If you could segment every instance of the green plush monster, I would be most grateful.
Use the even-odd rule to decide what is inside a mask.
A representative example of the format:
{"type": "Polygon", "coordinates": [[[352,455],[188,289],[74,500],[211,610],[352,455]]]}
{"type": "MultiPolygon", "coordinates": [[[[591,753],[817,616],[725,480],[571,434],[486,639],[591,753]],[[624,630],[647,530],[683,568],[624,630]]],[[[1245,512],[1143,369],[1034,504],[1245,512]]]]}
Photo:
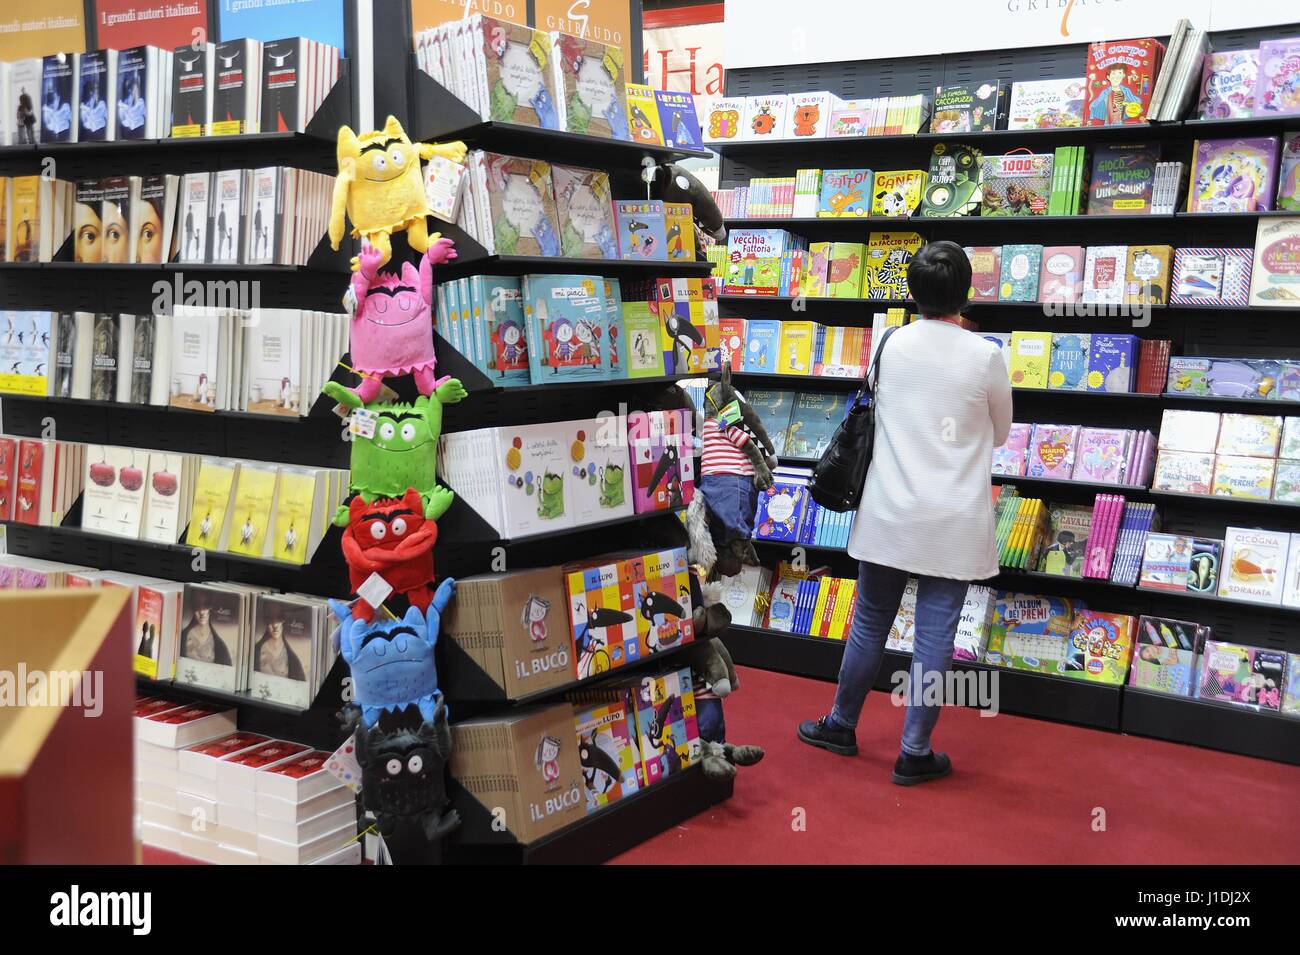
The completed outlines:
{"type": "Polygon", "coordinates": [[[600,498],[600,506],[607,508],[616,507],[624,504],[624,467],[608,463],[602,470],[600,498]]]}
{"type": "Polygon", "coordinates": [[[564,509],[563,479],[561,475],[546,472],[541,482],[539,491],[538,514],[541,519],[553,519],[563,515],[564,509]]]}
{"type": "MultiPolygon", "coordinates": [[[[414,403],[376,403],[363,406],[378,415],[373,438],[357,437],[352,441],[351,461],[351,489],[368,503],[378,498],[400,498],[409,487],[419,490],[424,503],[426,519],[436,520],[444,514],[454,498],[453,491],[437,484],[437,449],[442,425],[443,405],[458,403],[468,394],[459,379],[447,379],[431,395],[418,397],[414,403]]],[[[363,407],[362,399],[340,383],[330,382],[323,389],[330,397],[353,409],[363,407]]],[[[344,505],[335,513],[334,524],[345,527],[349,519],[348,507],[344,505]]]]}

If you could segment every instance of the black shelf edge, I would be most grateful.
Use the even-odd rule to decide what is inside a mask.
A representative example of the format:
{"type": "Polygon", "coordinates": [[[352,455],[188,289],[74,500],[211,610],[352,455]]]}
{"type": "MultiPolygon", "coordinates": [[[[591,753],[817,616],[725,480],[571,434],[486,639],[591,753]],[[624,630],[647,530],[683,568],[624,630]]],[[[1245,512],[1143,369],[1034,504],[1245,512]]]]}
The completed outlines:
{"type": "MultiPolygon", "coordinates": [[[[1161,214],[1148,213],[1142,214],[1090,215],[957,216],[944,217],[926,216],[897,217],[881,216],[841,217],[788,217],[728,218],[723,221],[728,228],[778,228],[788,225],[800,226],[835,225],[867,225],[872,227],[871,231],[904,231],[916,225],[926,226],[953,223],[969,224],[973,223],[1030,222],[1066,222],[1077,225],[1080,221],[1101,222],[1169,221],[1190,215],[1186,213],[1161,214]]],[[[1274,213],[1230,213],[1224,215],[1248,216],[1274,213]]]]}
{"type": "Polygon", "coordinates": [[[511,537],[503,537],[462,498],[458,494],[449,509],[439,522],[439,537],[455,541],[458,545],[481,544],[506,546],[539,542],[573,534],[583,534],[626,525],[645,523],[670,515],[675,518],[686,511],[685,506],[635,514],[600,522],[552,529],[534,534],[511,537]]]}
{"type": "Polygon", "coordinates": [[[862,383],[860,378],[853,378],[834,376],[800,375],[772,373],[746,372],[733,370],[730,375],[734,379],[772,387],[780,387],[787,384],[824,384],[833,390],[856,390],[862,383]]]}
{"type": "Polygon", "coordinates": [[[911,308],[914,304],[909,300],[885,299],[875,299],[856,297],[802,296],[778,295],[754,295],[723,292],[718,295],[718,302],[731,304],[739,302],[798,303],[869,306],[881,308],[911,308]]]}
{"type": "Polygon", "coordinates": [[[753,539],[752,543],[756,546],[779,547],[790,551],[796,548],[802,548],[806,550],[834,553],[847,553],[847,547],[845,546],[783,541],[771,539],[753,539]]]}
{"type": "Polygon", "coordinates": [[[586,816],[531,843],[520,843],[510,831],[496,832],[492,813],[452,778],[448,790],[453,805],[460,813],[462,824],[449,838],[448,862],[461,863],[533,865],[546,864],[594,864],[608,860],[732,797],[734,780],[718,781],[708,779],[696,764],[586,816]]]}
{"type": "Polygon", "coordinates": [[[415,53],[408,58],[408,90],[411,106],[411,136],[414,141],[463,141],[472,146],[512,155],[523,153],[537,158],[570,161],[590,167],[592,155],[600,156],[602,162],[612,161],[630,169],[638,168],[642,157],[650,157],[659,163],[688,158],[711,158],[714,154],[706,148],[694,149],[648,144],[517,124],[482,120],[478,114],[420,68],[415,53]]]}
{"type": "Polygon", "coordinates": [[[1067,479],[1034,477],[999,474],[993,473],[991,477],[993,483],[1002,485],[1021,483],[1044,486],[1049,489],[1053,487],[1109,493],[1147,495],[1150,491],[1149,487],[1121,484],[1113,484],[1077,481],[1067,479]]]}
{"type": "Polygon", "coordinates": [[[1300,719],[1268,711],[1234,706],[1230,704],[1160,693],[1130,686],[1124,686],[1120,730],[1127,734],[1153,738],[1296,765],[1300,765],[1300,719]]]}
{"type": "Polygon", "coordinates": [[[216,420],[263,421],[283,423],[288,428],[317,420],[312,414],[300,415],[282,415],[226,410],[205,411],[177,406],[51,396],[40,396],[0,391],[0,399],[8,401],[33,401],[50,404],[102,408],[114,411],[193,416],[216,420]]]}
{"type": "MultiPolygon", "coordinates": [[[[981,671],[997,674],[999,712],[1111,730],[1119,729],[1120,718],[1120,687],[1048,674],[1035,673],[968,661],[954,661],[952,669],[960,672],[981,671]]],[[[837,681],[845,645],[845,641],[734,625],[722,637],[736,664],[833,682],[837,681]]],[[[892,688],[891,675],[910,666],[911,655],[887,649],[874,689],[887,692],[892,688]]]]}
{"type": "Polygon", "coordinates": [[[1206,603],[1213,603],[1241,608],[1248,611],[1264,612],[1295,617],[1300,617],[1300,607],[1291,607],[1280,604],[1273,604],[1227,598],[1214,594],[1143,587],[1139,585],[1132,589],[1139,594],[1158,597],[1169,597],[1179,600],[1206,603]]]}

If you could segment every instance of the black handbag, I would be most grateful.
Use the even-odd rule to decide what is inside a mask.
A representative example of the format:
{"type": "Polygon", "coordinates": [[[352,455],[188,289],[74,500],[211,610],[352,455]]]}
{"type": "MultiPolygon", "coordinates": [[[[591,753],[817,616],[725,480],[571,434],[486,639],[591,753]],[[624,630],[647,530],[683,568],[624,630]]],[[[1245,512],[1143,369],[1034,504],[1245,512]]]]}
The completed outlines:
{"type": "Polygon", "coordinates": [[[833,434],[829,445],[814,467],[809,489],[810,496],[819,506],[835,512],[846,512],[858,508],[871,458],[874,438],[874,414],[880,367],[884,345],[899,326],[891,326],[882,337],[876,351],[871,373],[864,377],[862,385],[849,406],[844,420],[833,434]]]}

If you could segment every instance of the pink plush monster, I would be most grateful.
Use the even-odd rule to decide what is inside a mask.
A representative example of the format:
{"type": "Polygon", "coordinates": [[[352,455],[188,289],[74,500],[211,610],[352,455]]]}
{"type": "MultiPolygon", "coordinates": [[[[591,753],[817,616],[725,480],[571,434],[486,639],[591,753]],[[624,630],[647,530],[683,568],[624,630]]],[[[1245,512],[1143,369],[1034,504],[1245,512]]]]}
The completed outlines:
{"type": "Polygon", "coordinates": [[[433,266],[443,264],[457,257],[451,239],[441,238],[430,245],[420,262],[418,270],[408,262],[403,262],[401,275],[378,272],[384,257],[380,251],[364,241],[359,257],[359,267],[351,279],[356,305],[350,331],[352,367],[362,376],[361,384],[353,390],[366,404],[373,402],[381,392],[383,378],[411,373],[421,394],[428,397],[442,382],[436,378],[432,328],[433,266]]]}

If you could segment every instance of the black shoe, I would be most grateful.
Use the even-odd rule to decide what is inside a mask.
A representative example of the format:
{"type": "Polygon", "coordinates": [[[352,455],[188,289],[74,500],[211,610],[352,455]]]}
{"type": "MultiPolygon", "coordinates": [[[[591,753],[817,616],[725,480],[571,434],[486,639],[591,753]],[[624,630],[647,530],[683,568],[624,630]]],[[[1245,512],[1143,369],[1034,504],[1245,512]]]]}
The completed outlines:
{"type": "Polygon", "coordinates": [[[858,749],[854,730],[841,729],[831,725],[826,715],[815,721],[802,721],[798,728],[798,737],[804,742],[827,750],[838,755],[851,756],[857,755],[858,749]]]}
{"type": "Polygon", "coordinates": [[[901,753],[896,761],[892,777],[892,783],[909,786],[941,778],[950,774],[952,768],[950,760],[946,754],[932,752],[924,756],[917,756],[901,753]]]}

